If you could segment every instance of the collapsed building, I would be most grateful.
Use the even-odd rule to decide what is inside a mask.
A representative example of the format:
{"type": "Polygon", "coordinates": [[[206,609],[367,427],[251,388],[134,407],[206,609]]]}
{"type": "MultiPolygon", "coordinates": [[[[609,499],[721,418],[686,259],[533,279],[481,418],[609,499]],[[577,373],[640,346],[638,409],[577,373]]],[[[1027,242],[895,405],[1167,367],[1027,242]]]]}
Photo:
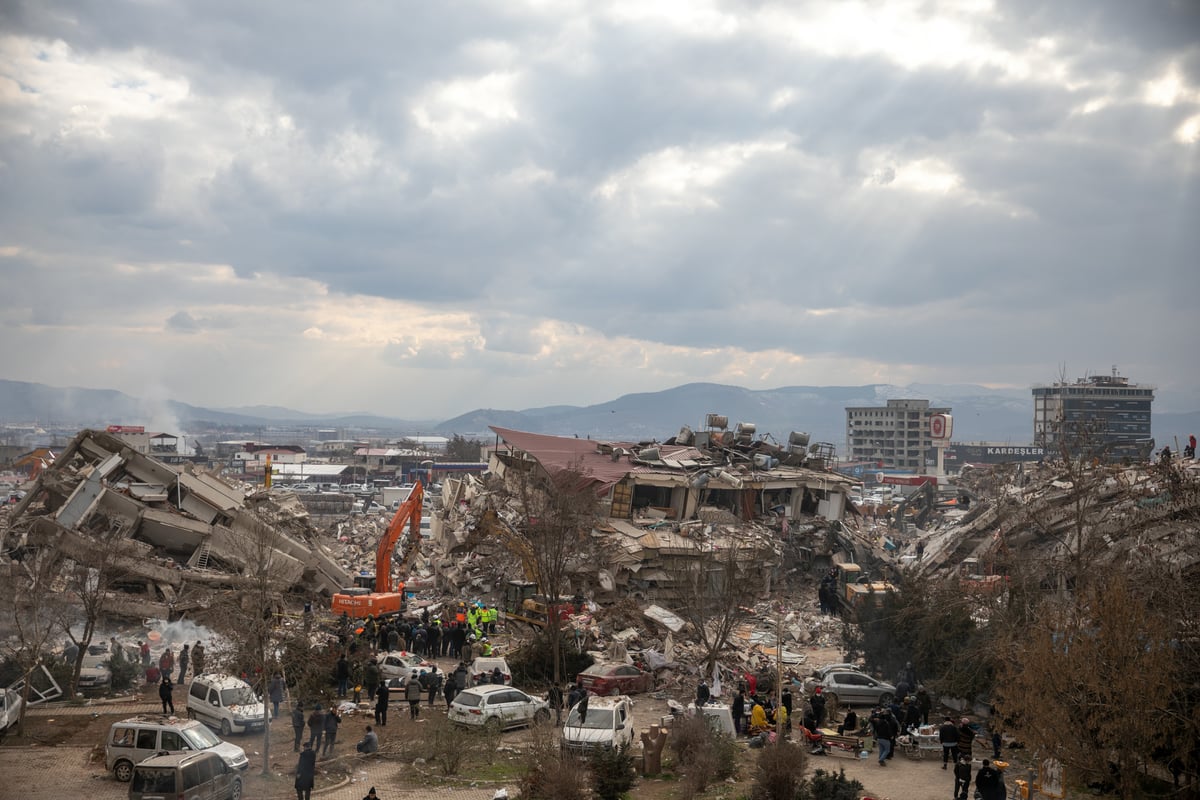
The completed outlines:
{"type": "MultiPolygon", "coordinates": [[[[797,433],[789,450],[753,437],[753,426],[742,424],[734,431],[712,430],[694,434],[688,428],[663,444],[597,441],[492,427],[497,438],[488,473],[499,483],[532,467],[549,476],[567,469],[580,474],[580,490],[595,493],[601,508],[592,533],[608,556],[601,564],[581,558],[571,567],[573,589],[601,603],[627,598],[668,602],[678,600],[677,576],[685,572],[685,564],[707,550],[735,551],[739,560],[753,565],[765,593],[771,592],[773,578],[848,548],[842,519],[851,511],[849,497],[856,482],[825,467],[828,453],[813,454],[797,433]]],[[[508,531],[520,526],[520,509],[510,493],[496,492],[484,482],[469,477],[444,481],[442,543],[449,557],[439,573],[447,587],[491,591],[512,564],[495,560],[514,549],[508,531]],[[469,551],[487,556],[475,559],[453,558],[469,551]],[[486,515],[489,509],[501,519],[498,526],[486,515]]]]}
{"type": "Polygon", "coordinates": [[[20,555],[33,549],[55,548],[64,556],[86,566],[99,548],[112,548],[121,591],[113,592],[107,610],[118,615],[169,619],[207,605],[213,592],[247,586],[248,542],[263,542],[268,549],[273,577],[280,583],[303,591],[331,593],[350,581],[345,571],[320,542],[300,503],[235,485],[209,473],[194,470],[192,464],[169,465],[136,450],[115,435],[86,429],[37,477],[27,495],[10,510],[6,526],[0,532],[0,552],[20,555]]]}

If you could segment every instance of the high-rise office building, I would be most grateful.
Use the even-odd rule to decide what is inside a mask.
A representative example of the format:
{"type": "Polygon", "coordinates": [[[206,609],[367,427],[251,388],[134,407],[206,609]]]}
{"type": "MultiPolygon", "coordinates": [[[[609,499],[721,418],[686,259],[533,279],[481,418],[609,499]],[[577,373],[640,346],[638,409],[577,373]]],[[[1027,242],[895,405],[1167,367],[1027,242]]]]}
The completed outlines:
{"type": "Polygon", "coordinates": [[[1114,369],[1112,374],[1080,378],[1074,383],[1061,382],[1033,387],[1034,411],[1034,443],[1057,455],[1065,451],[1072,456],[1125,457],[1146,458],[1153,446],[1151,435],[1151,411],[1155,386],[1132,384],[1114,369]]]}

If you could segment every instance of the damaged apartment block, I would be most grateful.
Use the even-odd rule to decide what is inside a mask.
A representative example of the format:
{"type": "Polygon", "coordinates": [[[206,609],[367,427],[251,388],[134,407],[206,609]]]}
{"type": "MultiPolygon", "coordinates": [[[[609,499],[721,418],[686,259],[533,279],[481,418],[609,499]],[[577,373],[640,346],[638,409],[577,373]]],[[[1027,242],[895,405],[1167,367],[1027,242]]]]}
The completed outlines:
{"type": "Polygon", "coordinates": [[[168,618],[205,605],[214,591],[244,587],[248,579],[243,577],[245,541],[269,529],[273,567],[281,581],[302,591],[332,593],[349,582],[348,575],[318,542],[303,507],[290,498],[273,497],[264,492],[247,495],[243,489],[208,473],[193,471],[190,464],[171,466],[136,451],[116,436],[87,429],[76,436],[64,452],[38,476],[33,488],[11,512],[2,550],[19,552],[26,548],[56,547],[66,556],[86,565],[98,544],[97,533],[117,527],[121,533],[114,545],[127,591],[112,599],[110,611],[130,616],[168,618]]]}
{"type": "MultiPolygon", "coordinates": [[[[592,491],[600,500],[600,514],[591,533],[607,556],[599,562],[580,557],[571,567],[573,588],[603,604],[627,597],[671,603],[682,600],[676,580],[707,552],[732,552],[766,594],[774,576],[830,559],[836,549],[854,551],[841,525],[855,480],[830,470],[831,446],[809,445],[807,434],[791,433],[786,448],[756,437],[754,425],[743,423],[728,431],[726,418],[709,414],[707,430],[695,432],[686,427],[664,443],[604,442],[491,427],[498,439],[488,469],[497,480],[506,481],[533,467],[548,475],[571,469],[583,476],[580,491],[592,491]]],[[[448,479],[443,485],[443,504],[449,518],[442,531],[448,553],[479,552],[495,558],[520,538],[504,534],[522,524],[516,502],[497,502],[496,494],[474,478],[448,479]],[[489,512],[500,517],[500,526],[487,516],[489,512]]],[[[450,585],[482,587],[495,581],[478,574],[477,562],[450,559],[441,577],[450,585]]]]}

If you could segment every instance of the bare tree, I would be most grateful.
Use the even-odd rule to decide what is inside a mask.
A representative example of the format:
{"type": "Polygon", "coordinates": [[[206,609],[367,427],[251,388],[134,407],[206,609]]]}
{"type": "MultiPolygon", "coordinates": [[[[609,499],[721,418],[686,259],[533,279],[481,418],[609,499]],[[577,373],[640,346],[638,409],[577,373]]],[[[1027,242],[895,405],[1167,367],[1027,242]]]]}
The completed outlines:
{"type": "Polygon", "coordinates": [[[691,625],[705,660],[705,674],[711,674],[722,650],[726,647],[734,630],[753,614],[752,605],[763,582],[760,572],[763,563],[771,563],[764,549],[745,542],[745,548],[732,539],[732,546],[720,547],[711,542],[693,541],[694,549],[671,573],[680,593],[678,614],[691,625]]]}
{"type": "MultiPolygon", "coordinates": [[[[65,531],[60,534],[64,539],[65,550],[72,556],[65,573],[68,594],[82,612],[83,627],[77,636],[72,625],[65,625],[66,634],[77,648],[76,660],[72,668],[70,684],[66,691],[69,697],[74,696],[84,661],[97,629],[108,608],[110,596],[117,583],[129,574],[126,564],[129,556],[123,554],[121,546],[127,539],[129,526],[124,521],[98,513],[91,521],[87,534],[81,535],[65,531]]],[[[110,665],[125,654],[113,652],[110,656],[110,665]]]]}
{"type": "Polygon", "coordinates": [[[1122,798],[1135,798],[1141,771],[1157,749],[1172,746],[1172,733],[1180,728],[1174,711],[1182,665],[1176,637],[1178,630],[1169,611],[1155,607],[1126,569],[1108,568],[1102,578],[1064,602],[1058,597],[1047,597],[1036,618],[1002,655],[1002,665],[996,683],[996,707],[1013,733],[1041,757],[1054,757],[1083,782],[1114,782],[1122,798]]]}
{"type": "Polygon", "coordinates": [[[25,714],[29,706],[34,673],[48,655],[51,640],[65,629],[66,607],[62,600],[62,565],[58,551],[51,547],[24,547],[13,553],[14,557],[3,585],[7,596],[3,605],[4,623],[12,632],[8,655],[19,668],[23,682],[21,718],[17,726],[23,731],[25,714]]]}
{"type": "Polygon", "coordinates": [[[283,592],[290,586],[289,573],[291,559],[281,550],[282,536],[273,527],[249,515],[241,516],[229,541],[231,549],[235,551],[243,579],[241,588],[218,601],[212,612],[214,623],[228,639],[232,652],[221,655],[247,673],[263,698],[263,775],[270,774],[270,704],[267,695],[270,668],[274,664],[281,637],[277,612],[281,605],[283,592]]]}
{"type": "Polygon", "coordinates": [[[506,543],[522,560],[529,575],[546,599],[547,617],[545,630],[550,642],[553,661],[553,681],[560,682],[562,675],[562,621],[558,612],[569,585],[570,566],[593,550],[590,534],[595,521],[598,505],[592,482],[579,464],[549,475],[527,461],[518,469],[510,468],[506,477],[507,487],[521,514],[515,540],[506,543]]]}

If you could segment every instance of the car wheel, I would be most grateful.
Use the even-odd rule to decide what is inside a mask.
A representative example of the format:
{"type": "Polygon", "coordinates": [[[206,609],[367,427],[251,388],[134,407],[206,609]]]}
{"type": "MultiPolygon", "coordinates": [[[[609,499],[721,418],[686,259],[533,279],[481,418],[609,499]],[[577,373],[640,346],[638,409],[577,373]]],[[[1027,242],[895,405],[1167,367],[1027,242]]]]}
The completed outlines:
{"type": "Polygon", "coordinates": [[[887,705],[891,704],[892,700],[894,699],[892,694],[888,693],[884,693],[879,696],[878,701],[879,705],[887,705]]]}
{"type": "Polygon", "coordinates": [[[242,794],[242,783],[240,778],[235,778],[230,788],[229,800],[241,800],[242,794]]]}
{"type": "Polygon", "coordinates": [[[128,782],[132,779],[133,766],[132,762],[125,760],[120,760],[114,765],[113,769],[114,777],[121,782],[128,782]]]}
{"type": "Polygon", "coordinates": [[[546,709],[540,709],[535,713],[534,720],[534,724],[540,726],[547,724],[550,720],[550,712],[546,709]]]}
{"type": "Polygon", "coordinates": [[[494,735],[500,733],[502,728],[501,720],[497,717],[491,717],[485,721],[484,727],[487,733],[494,735]]]}
{"type": "Polygon", "coordinates": [[[620,687],[615,685],[610,688],[608,692],[608,696],[613,697],[619,696],[621,693],[620,687]]]}
{"type": "Polygon", "coordinates": [[[220,729],[222,736],[227,737],[231,735],[232,731],[231,725],[227,719],[221,720],[220,729]]]}

